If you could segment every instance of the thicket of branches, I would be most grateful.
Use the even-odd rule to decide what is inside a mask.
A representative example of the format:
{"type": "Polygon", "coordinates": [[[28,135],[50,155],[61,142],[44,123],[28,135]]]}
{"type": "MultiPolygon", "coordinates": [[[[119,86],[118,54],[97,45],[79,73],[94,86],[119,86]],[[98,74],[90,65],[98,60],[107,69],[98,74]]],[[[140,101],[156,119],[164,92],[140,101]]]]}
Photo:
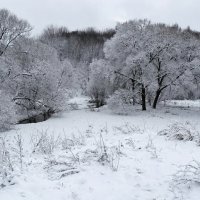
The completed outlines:
{"type": "Polygon", "coordinates": [[[0,91],[1,95],[0,102],[0,129],[7,129],[10,125],[23,119],[28,119],[35,116],[40,115],[45,119],[49,117],[53,113],[57,112],[66,108],[65,102],[70,90],[72,86],[72,72],[73,72],[71,64],[66,60],[60,60],[57,51],[52,47],[41,42],[40,40],[31,38],[29,34],[32,29],[28,22],[20,19],[16,16],[7,10],[3,9],[0,12],[0,84],[0,91]]]}

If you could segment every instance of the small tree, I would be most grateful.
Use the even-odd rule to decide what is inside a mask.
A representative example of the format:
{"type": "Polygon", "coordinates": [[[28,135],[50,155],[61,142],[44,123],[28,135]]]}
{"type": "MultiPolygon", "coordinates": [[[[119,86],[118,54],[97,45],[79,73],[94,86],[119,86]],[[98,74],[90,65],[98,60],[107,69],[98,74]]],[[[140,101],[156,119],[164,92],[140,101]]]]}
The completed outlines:
{"type": "Polygon", "coordinates": [[[0,94],[0,131],[4,131],[9,129],[16,121],[15,106],[13,101],[12,103],[12,99],[11,96],[10,96],[3,91],[1,89],[0,94]]]}
{"type": "Polygon", "coordinates": [[[130,108],[132,107],[133,101],[132,95],[130,91],[128,90],[122,89],[118,89],[120,90],[116,90],[107,101],[108,108],[114,113],[119,114],[128,114],[129,111],[130,113],[130,108]]]}
{"type": "Polygon", "coordinates": [[[110,86],[110,76],[109,67],[106,61],[104,60],[95,60],[90,66],[90,74],[89,81],[87,89],[88,93],[93,100],[95,101],[96,105],[96,107],[99,107],[105,104],[105,100],[107,96],[108,97],[110,86]]]}

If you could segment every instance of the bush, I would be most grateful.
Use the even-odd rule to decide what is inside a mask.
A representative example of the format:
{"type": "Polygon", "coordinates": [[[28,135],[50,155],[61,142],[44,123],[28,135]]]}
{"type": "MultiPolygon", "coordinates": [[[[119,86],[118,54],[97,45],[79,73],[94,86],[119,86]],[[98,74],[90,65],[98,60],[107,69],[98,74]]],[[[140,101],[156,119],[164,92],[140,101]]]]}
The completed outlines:
{"type": "Polygon", "coordinates": [[[197,161],[192,161],[192,162],[184,166],[181,166],[180,168],[174,176],[173,179],[175,187],[176,186],[186,185],[186,186],[190,188],[192,184],[200,184],[200,163],[197,161]]]}
{"type": "Polygon", "coordinates": [[[3,131],[8,130],[11,126],[12,125],[16,122],[15,107],[14,103],[12,101],[10,96],[6,94],[2,91],[0,91],[0,131],[3,131]]]}
{"type": "Polygon", "coordinates": [[[110,88],[109,67],[106,62],[105,60],[95,60],[90,66],[91,70],[89,80],[89,82],[87,86],[87,92],[95,104],[97,108],[104,105],[105,104],[105,100],[108,96],[109,90],[110,88]]]}
{"type": "Polygon", "coordinates": [[[124,89],[120,89],[116,91],[115,92],[107,101],[108,107],[113,112],[117,114],[129,114],[127,113],[131,110],[130,109],[133,105],[132,101],[132,97],[130,91],[124,89]]]}
{"type": "Polygon", "coordinates": [[[31,136],[31,142],[33,150],[32,152],[35,153],[39,153],[49,155],[53,153],[55,149],[59,146],[61,142],[60,137],[55,137],[53,133],[51,134],[49,134],[47,130],[45,131],[42,130],[40,133],[38,130],[38,133],[31,136]]]}
{"type": "Polygon", "coordinates": [[[175,123],[171,125],[166,129],[163,130],[158,133],[160,135],[164,135],[169,139],[173,139],[187,141],[193,141],[193,140],[197,142],[199,141],[199,135],[200,135],[198,131],[188,122],[184,123],[175,123]]]}
{"type": "Polygon", "coordinates": [[[7,140],[3,135],[1,138],[0,136],[0,189],[9,185],[13,184],[13,170],[14,172],[13,164],[13,160],[11,159],[10,150],[8,147],[7,140]]]}

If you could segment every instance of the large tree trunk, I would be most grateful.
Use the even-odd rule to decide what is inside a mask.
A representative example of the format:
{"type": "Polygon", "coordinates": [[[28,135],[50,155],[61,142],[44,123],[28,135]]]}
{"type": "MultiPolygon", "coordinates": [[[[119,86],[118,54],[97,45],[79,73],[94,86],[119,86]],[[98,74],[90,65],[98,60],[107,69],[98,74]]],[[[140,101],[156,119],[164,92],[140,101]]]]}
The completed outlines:
{"type": "Polygon", "coordinates": [[[144,85],[142,85],[141,98],[142,96],[142,109],[143,111],[146,110],[146,91],[144,85]]]}
{"type": "Polygon", "coordinates": [[[156,93],[153,104],[152,108],[153,106],[153,109],[156,109],[157,104],[161,93],[161,90],[157,90],[156,93]]]}

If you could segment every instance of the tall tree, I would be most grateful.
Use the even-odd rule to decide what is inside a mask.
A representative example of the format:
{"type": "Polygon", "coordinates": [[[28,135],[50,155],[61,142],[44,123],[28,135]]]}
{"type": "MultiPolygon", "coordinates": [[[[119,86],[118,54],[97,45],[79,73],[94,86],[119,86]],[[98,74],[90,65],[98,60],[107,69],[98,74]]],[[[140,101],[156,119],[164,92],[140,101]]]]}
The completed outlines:
{"type": "Polygon", "coordinates": [[[31,30],[32,29],[28,22],[24,20],[19,19],[18,17],[7,10],[5,9],[1,9],[0,12],[0,56],[2,56],[5,52],[16,40],[22,36],[27,35],[31,30]]]}

